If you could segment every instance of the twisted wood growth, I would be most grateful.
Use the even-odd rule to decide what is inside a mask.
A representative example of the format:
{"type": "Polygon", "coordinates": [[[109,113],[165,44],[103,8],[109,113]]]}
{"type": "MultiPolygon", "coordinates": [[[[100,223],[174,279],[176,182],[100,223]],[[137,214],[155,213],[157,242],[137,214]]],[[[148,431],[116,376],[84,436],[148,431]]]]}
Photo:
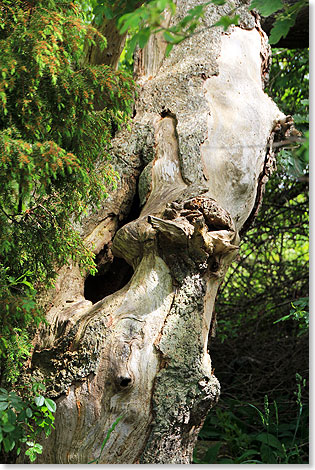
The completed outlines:
{"type": "MultiPolygon", "coordinates": [[[[38,332],[30,369],[32,376],[46,379],[49,393],[57,401],[56,428],[48,440],[43,441],[44,451],[36,463],[81,464],[99,458],[99,463],[190,463],[196,438],[208,411],[218,401],[220,386],[213,373],[207,345],[208,334],[217,290],[238,248],[240,231],[252,212],[266,159],[266,148],[276,123],[285,118],[262,90],[267,50],[266,37],[242,1],[235,1],[242,24],[226,33],[211,27],[226,10],[222,7],[209,6],[201,32],[174,48],[170,56],[162,60],[159,51],[145,50],[138,61],[140,91],[131,131],[121,131],[113,142],[113,162],[121,176],[119,186],[99,212],[86,218],[81,234],[97,253],[102,253],[102,264],[110,274],[112,257],[121,257],[133,268],[133,275],[126,285],[94,304],[84,297],[84,278],[75,266],[66,266],[60,274],[56,288],[47,304],[47,324],[38,332]],[[120,420],[101,453],[102,444],[108,430],[120,415],[120,420]],[[138,201],[138,212],[130,209],[133,201],[138,201]],[[150,57],[148,66],[145,57],[150,57]]],[[[182,17],[198,0],[178,1],[178,17],[182,17]]],[[[151,41],[148,47],[155,47],[161,41],[151,41]]]]}

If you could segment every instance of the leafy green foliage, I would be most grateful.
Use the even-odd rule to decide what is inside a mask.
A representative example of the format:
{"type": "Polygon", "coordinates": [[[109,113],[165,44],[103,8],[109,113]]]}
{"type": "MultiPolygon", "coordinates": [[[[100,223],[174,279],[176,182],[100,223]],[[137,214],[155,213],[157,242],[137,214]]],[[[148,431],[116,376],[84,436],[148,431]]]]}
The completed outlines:
{"type": "MultiPolygon", "coordinates": [[[[182,25],[177,28],[165,28],[162,26],[165,21],[165,13],[166,9],[174,14],[176,10],[176,4],[171,0],[154,0],[143,5],[131,12],[123,14],[118,20],[118,27],[121,34],[128,32],[132,37],[130,41],[126,56],[127,60],[130,59],[137,45],[142,48],[145,46],[151,34],[156,33],[160,31],[164,31],[164,38],[169,45],[167,53],[169,53],[172,45],[176,44],[182,41],[184,37],[181,30],[182,25]]],[[[188,26],[194,15],[189,13],[188,12],[189,18],[188,17],[184,19],[186,27],[192,31],[196,27],[191,24],[188,26]]],[[[199,9],[201,14],[202,6],[199,9]]]]}
{"type": "MultiPolygon", "coordinates": [[[[170,54],[173,47],[193,35],[198,33],[202,28],[196,31],[197,27],[201,25],[205,10],[209,5],[222,6],[228,3],[232,7],[227,15],[223,14],[220,18],[212,27],[222,26],[225,32],[232,25],[238,25],[240,15],[236,15],[234,5],[226,0],[213,0],[197,5],[189,10],[184,18],[174,25],[166,28],[166,13],[175,14],[176,10],[176,3],[172,0],[153,0],[145,2],[141,0],[114,0],[80,0],[80,2],[88,12],[87,17],[91,18],[91,10],[93,11],[95,24],[99,26],[105,21],[115,21],[121,34],[128,34],[129,38],[128,44],[124,53],[126,62],[129,63],[137,46],[141,48],[145,47],[151,35],[162,31],[166,44],[166,57],[170,54]]],[[[289,4],[283,0],[253,0],[249,9],[256,8],[262,16],[275,15],[275,20],[270,37],[270,44],[276,44],[281,38],[286,36],[293,25],[299,12],[308,4],[308,0],[302,0],[289,4]]]]}
{"type": "Polygon", "coordinates": [[[275,321],[274,320],[274,324],[275,324],[281,321],[285,321],[291,319],[297,320],[299,327],[300,331],[298,332],[298,336],[304,334],[308,332],[309,324],[309,297],[305,297],[295,301],[291,303],[291,308],[289,314],[282,317],[275,321]]]}
{"type": "Polygon", "coordinates": [[[239,19],[239,15],[230,16],[228,15],[223,15],[225,16],[221,16],[220,20],[217,22],[216,22],[214,26],[222,26],[225,32],[226,31],[227,31],[230,26],[233,25],[238,25],[239,19]]]}
{"type": "Polygon", "coordinates": [[[0,317],[1,333],[0,338],[1,378],[8,383],[15,384],[18,378],[20,369],[28,356],[31,348],[30,331],[26,328],[30,326],[36,327],[42,319],[41,313],[35,301],[36,291],[31,283],[26,279],[31,277],[27,272],[18,277],[14,276],[10,274],[10,266],[6,266],[0,263],[0,317]]]}
{"type": "Polygon", "coordinates": [[[266,17],[271,15],[273,13],[283,8],[283,4],[282,0],[253,0],[250,6],[252,10],[254,8],[258,9],[261,15],[266,17]]]}
{"type": "Polygon", "coordinates": [[[0,388],[0,451],[9,452],[15,451],[18,456],[22,449],[31,461],[29,462],[34,462],[38,454],[42,453],[42,446],[36,442],[37,438],[43,433],[47,438],[54,427],[53,423],[55,419],[54,414],[56,410],[56,405],[54,401],[41,395],[46,391],[44,385],[39,383],[33,383],[28,397],[23,399],[15,392],[0,388]]]}
{"type": "Polygon", "coordinates": [[[282,37],[286,37],[290,29],[294,24],[299,11],[304,7],[308,5],[308,0],[300,0],[291,4],[282,0],[253,0],[250,6],[251,9],[256,8],[262,16],[267,17],[277,12],[278,12],[275,16],[275,21],[270,33],[269,40],[270,44],[277,44],[282,37]]]}
{"type": "Polygon", "coordinates": [[[272,50],[272,66],[270,72],[270,78],[267,90],[287,114],[290,109],[294,116],[300,112],[307,103],[303,103],[304,100],[308,100],[309,94],[309,49],[280,49],[276,48],[272,50]]]}
{"type": "MultiPolygon", "coordinates": [[[[98,0],[97,4],[94,8],[95,20],[98,25],[104,20],[104,16],[107,20],[116,19],[119,31],[122,35],[128,33],[130,39],[126,53],[126,60],[130,61],[134,51],[138,45],[141,48],[145,47],[151,35],[162,31],[166,44],[166,56],[168,56],[174,45],[178,44],[197,32],[196,31],[197,27],[201,25],[205,10],[210,5],[223,6],[227,0],[212,0],[208,2],[197,5],[189,10],[184,18],[174,25],[169,27],[165,27],[165,16],[167,11],[173,16],[176,11],[176,3],[172,0],[152,0],[148,2],[142,2],[132,1],[127,4],[123,1],[119,2],[112,2],[108,0],[98,0]]],[[[226,31],[231,24],[238,24],[239,16],[234,14],[234,8],[230,13],[221,17],[213,26],[222,26],[226,31]]]]}
{"type": "MultiPolygon", "coordinates": [[[[210,5],[221,6],[226,4],[228,0],[211,0],[191,8],[183,19],[171,27],[165,27],[166,11],[174,15],[176,11],[176,3],[172,0],[153,0],[146,2],[135,0],[129,1],[93,0],[93,12],[95,16],[95,23],[100,26],[103,21],[115,20],[121,34],[127,34],[131,37],[126,52],[126,58],[127,62],[131,60],[133,53],[137,46],[141,48],[145,47],[151,35],[162,31],[166,44],[166,56],[168,56],[174,46],[188,38],[193,34],[197,33],[196,28],[201,25],[205,10],[210,5]]],[[[253,0],[249,8],[258,10],[261,15],[266,17],[275,14],[275,20],[269,40],[271,44],[276,44],[282,37],[286,37],[290,29],[294,24],[298,13],[308,4],[308,0],[300,0],[291,4],[281,0],[253,0]]],[[[232,7],[231,11],[226,15],[222,15],[219,20],[213,26],[222,26],[225,32],[231,25],[238,25],[239,15],[234,14],[236,9],[232,7]]]]}
{"type": "Polygon", "coordinates": [[[209,463],[222,464],[248,464],[252,463],[265,464],[290,464],[307,463],[307,457],[305,446],[308,437],[306,432],[308,417],[302,401],[302,393],[306,383],[299,374],[296,374],[297,389],[296,393],[297,416],[291,418],[289,422],[281,422],[280,418],[285,410],[284,403],[279,406],[276,401],[270,404],[266,394],[264,398],[263,410],[252,404],[247,404],[235,399],[226,399],[224,404],[218,407],[212,412],[208,416],[199,437],[199,442],[205,446],[197,445],[194,454],[194,463],[201,464],[209,463]],[[202,454],[199,449],[203,450],[202,454]]]}
{"type": "Polygon", "coordinates": [[[86,14],[75,4],[49,0],[38,1],[35,6],[23,1],[3,0],[0,11],[0,152],[0,323],[1,328],[0,355],[4,358],[9,347],[8,363],[1,366],[7,380],[15,382],[17,370],[10,372],[9,364],[19,364],[27,354],[25,327],[36,325],[40,319],[40,313],[34,301],[36,290],[52,282],[59,267],[70,259],[81,264],[82,269],[95,271],[94,255],[84,245],[74,225],[85,212],[87,206],[97,206],[107,195],[108,189],[114,186],[117,175],[110,166],[108,151],[113,130],[119,128],[130,113],[133,94],[133,85],[130,76],[121,71],[114,71],[105,66],[80,66],[84,41],[106,45],[106,39],[86,21],[86,14]]]}
{"type": "Polygon", "coordinates": [[[94,0],[90,3],[93,3],[93,12],[95,16],[95,21],[98,26],[105,20],[117,19],[124,14],[131,12],[138,8],[142,1],[136,0],[94,0]]]}
{"type": "Polygon", "coordinates": [[[296,128],[301,132],[304,139],[301,145],[296,144],[284,146],[277,158],[280,169],[286,172],[289,176],[294,178],[301,177],[304,173],[308,171],[309,157],[309,72],[309,53],[308,49],[301,50],[275,49],[273,53],[272,66],[270,76],[270,81],[266,91],[272,96],[284,113],[293,115],[296,128]]]}

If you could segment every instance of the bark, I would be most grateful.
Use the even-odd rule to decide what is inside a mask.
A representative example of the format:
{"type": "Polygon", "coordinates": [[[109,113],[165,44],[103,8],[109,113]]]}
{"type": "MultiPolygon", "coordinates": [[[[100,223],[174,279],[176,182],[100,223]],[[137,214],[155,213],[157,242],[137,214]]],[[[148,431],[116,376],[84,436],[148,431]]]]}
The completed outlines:
{"type": "MultiPolygon", "coordinates": [[[[269,54],[266,37],[244,3],[237,0],[238,12],[241,16],[241,27],[234,27],[228,33],[208,27],[176,47],[166,60],[157,48],[166,46],[153,38],[138,58],[139,96],[131,131],[123,130],[113,141],[113,162],[121,177],[118,188],[98,213],[88,216],[82,227],[82,235],[98,254],[102,274],[99,278],[101,289],[90,278],[89,287],[84,288],[85,278],[76,266],[64,266],[47,306],[47,324],[38,331],[29,372],[34,377],[46,380],[49,395],[57,400],[55,430],[47,440],[43,440],[44,451],[36,463],[84,464],[99,457],[99,463],[145,463],[190,464],[194,444],[207,413],[219,398],[220,386],[213,373],[207,343],[217,289],[238,249],[240,231],[251,219],[259,203],[257,196],[273,167],[274,157],[269,145],[277,130],[289,131],[291,123],[262,91],[269,54]],[[118,258],[122,259],[119,269],[122,274],[133,273],[126,284],[126,276],[114,276],[114,266],[118,258]],[[122,417],[103,449],[102,444],[108,430],[118,417],[122,417]],[[104,298],[92,304],[97,295],[104,298]]],[[[204,27],[214,24],[227,7],[209,6],[204,21],[204,27]]],[[[177,15],[181,17],[199,0],[179,1],[177,15]]]]}
{"type": "MultiPolygon", "coordinates": [[[[126,34],[120,35],[117,28],[117,18],[115,17],[111,19],[104,19],[100,26],[94,25],[108,40],[107,45],[105,49],[99,47],[98,40],[95,45],[85,45],[85,51],[83,64],[98,65],[108,65],[117,68],[120,56],[124,46],[126,34]]],[[[136,9],[144,3],[143,0],[139,0],[138,2],[135,2],[134,7],[136,9]]],[[[115,3],[114,1],[112,6],[114,9],[115,3]]]]}
{"type": "Polygon", "coordinates": [[[111,20],[105,20],[98,29],[106,38],[110,38],[105,49],[101,49],[97,43],[96,46],[85,46],[85,51],[83,64],[100,65],[107,65],[112,66],[116,68],[118,64],[119,58],[122,52],[124,45],[126,35],[120,35],[117,28],[115,19],[111,20]]]}

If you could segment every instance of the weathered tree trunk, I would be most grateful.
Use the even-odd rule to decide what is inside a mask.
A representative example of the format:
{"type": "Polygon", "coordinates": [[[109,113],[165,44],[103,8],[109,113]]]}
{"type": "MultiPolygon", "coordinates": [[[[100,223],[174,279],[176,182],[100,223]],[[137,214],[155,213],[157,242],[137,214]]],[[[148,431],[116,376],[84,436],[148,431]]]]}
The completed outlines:
{"type": "MultiPolygon", "coordinates": [[[[263,92],[263,81],[267,72],[269,52],[265,35],[242,1],[236,1],[242,24],[225,33],[217,28],[210,28],[228,8],[209,6],[202,31],[175,48],[166,60],[158,48],[166,46],[154,37],[138,58],[139,96],[131,131],[124,130],[115,139],[113,145],[113,161],[121,176],[119,186],[99,212],[87,218],[81,230],[86,242],[93,245],[102,269],[102,276],[85,279],[76,266],[66,266],[60,274],[56,288],[51,297],[47,315],[48,324],[38,332],[30,372],[34,377],[45,378],[50,396],[57,400],[56,428],[48,440],[43,440],[44,451],[36,463],[81,464],[99,458],[98,463],[190,463],[194,444],[207,413],[218,399],[220,386],[212,371],[207,343],[216,293],[226,271],[237,251],[240,231],[253,217],[260,201],[264,183],[273,165],[273,156],[269,146],[276,130],[289,125],[271,100],[263,92]],[[109,429],[118,417],[122,417],[102,451],[102,444],[109,429]]],[[[178,1],[178,16],[182,16],[200,0],[178,1]]]]}

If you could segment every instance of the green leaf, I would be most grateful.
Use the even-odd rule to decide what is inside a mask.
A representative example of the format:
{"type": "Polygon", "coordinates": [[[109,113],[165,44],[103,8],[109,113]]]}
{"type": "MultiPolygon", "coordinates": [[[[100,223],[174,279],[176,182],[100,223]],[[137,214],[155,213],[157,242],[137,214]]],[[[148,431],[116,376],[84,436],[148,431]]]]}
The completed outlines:
{"type": "Polygon", "coordinates": [[[246,458],[259,454],[259,451],[257,450],[252,449],[245,451],[241,456],[237,458],[235,463],[240,464],[245,462],[243,462],[246,458]]]}
{"type": "Polygon", "coordinates": [[[39,382],[35,382],[32,387],[33,391],[36,392],[39,390],[45,391],[46,389],[45,385],[44,384],[39,382]]]}
{"type": "Polygon", "coordinates": [[[170,43],[175,43],[174,39],[174,35],[168,32],[169,31],[164,31],[163,34],[165,40],[170,43]]]}
{"type": "Polygon", "coordinates": [[[103,5],[103,10],[102,12],[107,19],[113,19],[114,17],[114,13],[110,8],[105,5],[103,5]]]}
{"type": "Polygon", "coordinates": [[[132,58],[134,50],[135,50],[138,40],[138,34],[137,34],[133,36],[128,45],[128,47],[126,55],[126,60],[128,61],[132,58]]]}
{"type": "Polygon", "coordinates": [[[165,10],[166,7],[168,3],[168,0],[158,0],[157,4],[157,8],[162,11],[165,10]]]}
{"type": "Polygon", "coordinates": [[[33,448],[35,452],[41,454],[43,449],[42,445],[38,443],[35,443],[34,447],[33,448]]]}
{"type": "Polygon", "coordinates": [[[15,430],[15,426],[14,425],[10,423],[7,423],[2,426],[2,427],[5,432],[10,433],[15,430]]]}
{"type": "Polygon", "coordinates": [[[34,400],[36,405],[39,407],[43,406],[43,405],[45,401],[44,397],[42,396],[38,396],[34,398],[36,399],[34,400]]]}
{"type": "Polygon", "coordinates": [[[188,11],[188,14],[191,18],[192,19],[195,17],[200,17],[202,14],[204,10],[204,5],[202,4],[194,7],[188,11]]]}
{"type": "Polygon", "coordinates": [[[220,449],[222,445],[222,442],[217,442],[208,449],[204,457],[204,461],[208,464],[210,464],[214,463],[216,459],[220,449]]]}
{"type": "Polygon", "coordinates": [[[170,43],[173,44],[177,44],[184,40],[184,36],[177,34],[179,35],[174,34],[170,34],[168,31],[164,31],[163,35],[165,40],[170,43]]]}
{"type": "Polygon", "coordinates": [[[26,420],[27,418],[25,409],[24,409],[19,413],[18,417],[18,421],[21,422],[26,420]]]}
{"type": "Polygon", "coordinates": [[[269,38],[269,43],[272,44],[277,44],[283,36],[284,39],[287,35],[290,29],[294,24],[295,20],[291,18],[284,18],[282,19],[278,19],[271,30],[269,38]]]}
{"type": "Polygon", "coordinates": [[[20,282],[27,286],[31,288],[32,290],[34,288],[32,284],[29,282],[25,280],[24,280],[20,282]]]}
{"type": "Polygon", "coordinates": [[[259,435],[255,437],[255,440],[259,441],[277,449],[282,450],[282,446],[279,440],[273,435],[269,433],[260,433],[259,435]]]}
{"type": "Polygon", "coordinates": [[[290,315],[286,315],[275,321],[274,320],[273,324],[279,323],[278,322],[287,320],[291,318],[292,316],[292,314],[288,314],[290,315]]]}
{"type": "Polygon", "coordinates": [[[265,422],[265,418],[262,412],[255,406],[251,404],[248,404],[248,406],[249,406],[256,410],[258,413],[261,419],[263,425],[265,422]]]}
{"type": "Polygon", "coordinates": [[[140,30],[138,34],[138,40],[140,48],[144,48],[148,41],[151,33],[150,28],[145,28],[147,29],[140,30]]]}
{"type": "Polygon", "coordinates": [[[165,56],[168,57],[174,45],[169,43],[169,45],[168,43],[166,49],[165,53],[165,56]]]}
{"type": "Polygon", "coordinates": [[[225,4],[226,2],[226,0],[211,0],[211,3],[217,6],[221,6],[225,4]]]}
{"type": "Polygon", "coordinates": [[[7,403],[9,402],[2,402],[1,400],[0,405],[0,411],[3,411],[7,409],[9,404],[7,403]]]}
{"type": "Polygon", "coordinates": [[[235,15],[234,17],[231,17],[227,15],[226,16],[222,16],[218,22],[216,22],[214,26],[223,26],[225,32],[231,25],[238,25],[239,17],[239,15],[235,15]]]}
{"type": "Polygon", "coordinates": [[[139,24],[140,20],[140,15],[136,12],[132,12],[134,13],[130,13],[126,14],[119,18],[118,23],[118,27],[120,31],[120,34],[124,34],[129,30],[127,29],[132,29],[136,28],[139,24]]]}
{"type": "Polygon", "coordinates": [[[52,400],[48,398],[45,398],[45,405],[47,406],[48,410],[54,413],[56,410],[56,403],[52,400]]]}
{"type": "Polygon", "coordinates": [[[16,420],[16,415],[12,409],[9,409],[7,413],[8,417],[8,419],[9,423],[13,425],[14,426],[15,426],[16,420]]]}
{"type": "Polygon", "coordinates": [[[114,422],[107,432],[107,433],[103,441],[101,446],[101,450],[99,455],[97,458],[87,464],[91,464],[95,462],[98,463],[99,459],[100,459],[104,448],[109,439],[111,434],[114,430],[119,422],[123,417],[124,416],[119,416],[114,422]]]}
{"type": "Polygon", "coordinates": [[[283,4],[282,0],[253,0],[250,6],[250,10],[255,8],[259,11],[261,15],[266,17],[271,15],[273,13],[283,8],[283,4]]]}
{"type": "Polygon", "coordinates": [[[34,462],[36,459],[36,453],[42,453],[35,449],[37,444],[34,445],[33,441],[32,443],[27,443],[28,445],[32,444],[31,448],[27,450],[26,449],[25,455],[29,455],[28,456],[31,462],[34,462]]]}
{"type": "Polygon", "coordinates": [[[3,443],[5,452],[9,452],[13,449],[15,445],[15,441],[8,436],[7,436],[3,439],[3,443]]]}
{"type": "Polygon", "coordinates": [[[275,464],[277,463],[276,458],[274,454],[274,452],[268,445],[264,444],[262,444],[260,450],[261,458],[263,463],[268,464],[275,464]]]}

